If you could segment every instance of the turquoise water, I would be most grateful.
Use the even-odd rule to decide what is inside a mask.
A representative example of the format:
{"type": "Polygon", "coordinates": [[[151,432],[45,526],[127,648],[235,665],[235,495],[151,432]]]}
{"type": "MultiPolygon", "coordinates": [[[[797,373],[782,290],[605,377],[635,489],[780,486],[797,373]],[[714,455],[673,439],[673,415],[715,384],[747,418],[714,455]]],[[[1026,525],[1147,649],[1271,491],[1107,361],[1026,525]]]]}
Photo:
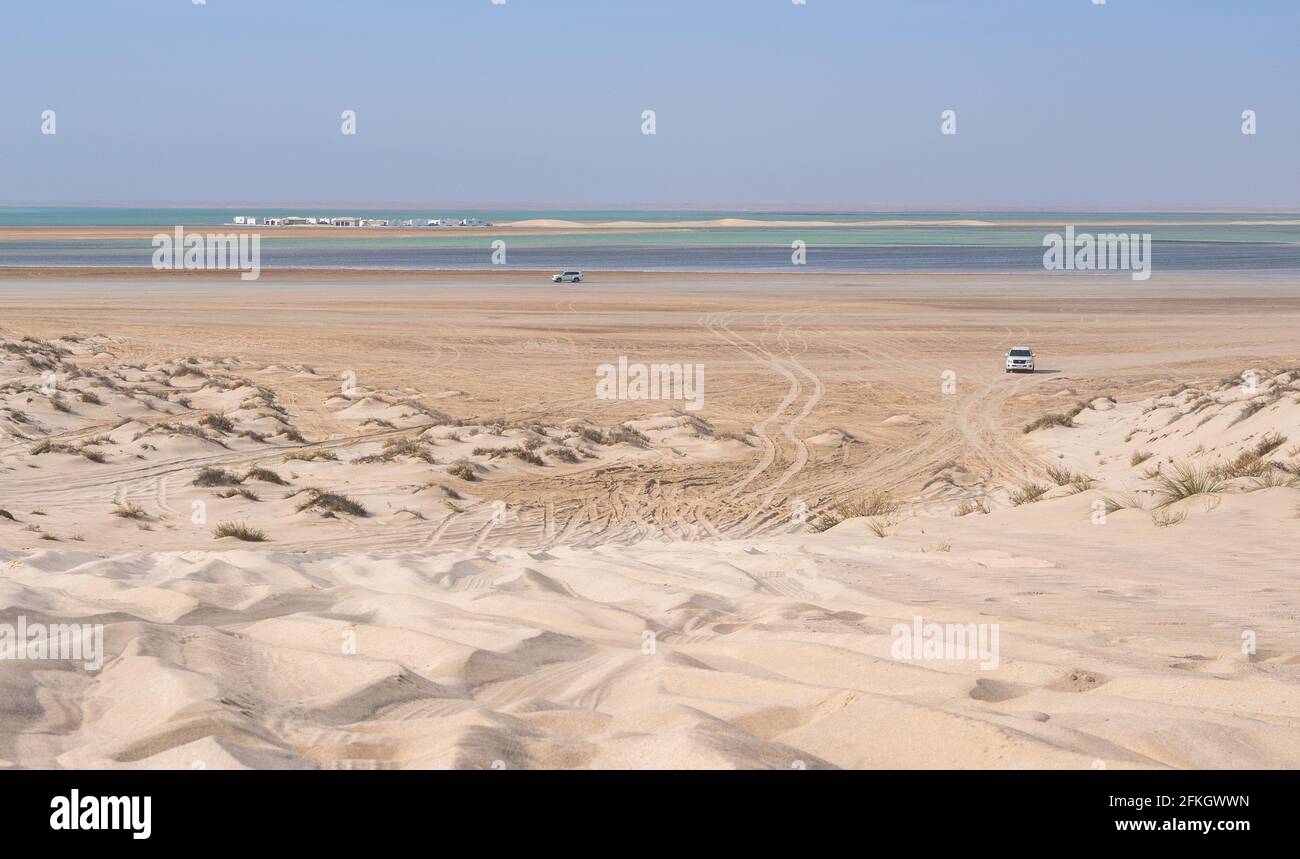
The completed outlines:
{"type": "MultiPolygon", "coordinates": [[[[342,215],[370,218],[472,217],[496,223],[541,219],[587,222],[632,221],[655,223],[739,218],[756,222],[859,221],[865,224],[823,226],[755,225],[721,228],[632,227],[578,235],[527,235],[504,226],[443,232],[434,227],[419,236],[357,236],[342,228],[322,227],[329,238],[278,238],[274,227],[259,227],[264,268],[478,269],[491,267],[491,244],[499,239],[506,241],[509,265],[521,268],[582,268],[593,270],[765,271],[790,269],[791,244],[802,240],[808,247],[807,271],[1028,271],[1042,268],[1043,236],[1073,223],[1081,233],[1151,233],[1156,265],[1170,271],[1300,271],[1300,215],[1216,213],[876,212],[774,212],[557,210],[553,211],[361,208],[317,206],[292,208],[0,208],[0,227],[148,226],[167,231],[179,223],[192,230],[227,225],[235,216],[342,215]],[[933,221],[987,221],[987,226],[950,226],[933,221]]],[[[0,266],[149,266],[153,252],[148,240],[77,240],[0,240],[0,266]]]]}

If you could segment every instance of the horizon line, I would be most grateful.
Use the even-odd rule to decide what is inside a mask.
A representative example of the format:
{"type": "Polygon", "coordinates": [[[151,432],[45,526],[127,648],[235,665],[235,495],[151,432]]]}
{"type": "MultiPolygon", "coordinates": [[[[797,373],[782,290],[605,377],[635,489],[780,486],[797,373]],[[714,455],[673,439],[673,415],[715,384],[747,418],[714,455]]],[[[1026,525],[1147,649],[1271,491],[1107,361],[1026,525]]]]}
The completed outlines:
{"type": "Polygon", "coordinates": [[[1300,208],[1268,207],[1128,206],[1107,207],[1056,205],[1042,207],[1022,206],[912,206],[891,205],[863,207],[827,204],[818,206],[796,205],[785,207],[765,204],[734,206],[694,204],[561,204],[478,202],[413,203],[409,202],[304,201],[238,202],[208,201],[190,202],[124,201],[86,201],[58,203],[27,201],[0,201],[0,209],[68,209],[91,208],[114,209],[188,209],[201,208],[224,209],[316,209],[323,208],[390,209],[409,212],[457,208],[473,211],[501,210],[527,212],[587,211],[594,212],[703,212],[749,214],[931,214],[938,215],[984,213],[1013,214],[1158,214],[1167,213],[1190,214],[1229,214],[1300,215],[1300,208]]]}

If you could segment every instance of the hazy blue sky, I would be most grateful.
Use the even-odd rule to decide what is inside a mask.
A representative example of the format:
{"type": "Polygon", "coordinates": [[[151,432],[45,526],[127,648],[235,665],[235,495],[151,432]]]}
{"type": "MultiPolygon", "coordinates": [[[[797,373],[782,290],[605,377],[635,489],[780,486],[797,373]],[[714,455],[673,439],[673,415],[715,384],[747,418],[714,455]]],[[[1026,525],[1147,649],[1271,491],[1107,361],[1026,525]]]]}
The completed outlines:
{"type": "Polygon", "coordinates": [[[1300,1],[1285,0],[924,0],[611,0],[227,0],[45,0],[4,0],[0,13],[0,203],[361,203],[543,207],[896,208],[1300,208],[1300,1]],[[358,134],[340,134],[342,110],[357,110],[358,134]],[[957,111],[957,135],[940,135],[940,113],[957,111]],[[1244,109],[1258,112],[1258,135],[1240,134],[1244,109]],[[39,133],[44,109],[57,110],[57,135],[39,133]],[[657,135],[641,134],[642,110],[657,111],[657,135]]]}

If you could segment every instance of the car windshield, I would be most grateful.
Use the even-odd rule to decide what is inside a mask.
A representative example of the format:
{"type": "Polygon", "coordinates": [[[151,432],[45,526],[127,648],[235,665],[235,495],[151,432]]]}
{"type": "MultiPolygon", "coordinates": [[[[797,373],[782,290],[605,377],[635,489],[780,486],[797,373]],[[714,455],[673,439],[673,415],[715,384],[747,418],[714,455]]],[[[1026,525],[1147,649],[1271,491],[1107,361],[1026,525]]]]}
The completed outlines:
{"type": "Polygon", "coordinates": [[[1010,356],[1015,357],[1032,357],[1032,351],[1027,349],[1012,349],[1010,352],[1010,356]]]}

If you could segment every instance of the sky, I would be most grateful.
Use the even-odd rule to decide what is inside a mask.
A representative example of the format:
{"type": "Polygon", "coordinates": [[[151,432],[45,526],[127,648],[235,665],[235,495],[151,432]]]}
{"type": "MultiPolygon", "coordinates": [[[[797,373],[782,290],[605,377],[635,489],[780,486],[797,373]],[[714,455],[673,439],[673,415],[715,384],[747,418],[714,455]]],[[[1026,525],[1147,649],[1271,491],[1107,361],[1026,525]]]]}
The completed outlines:
{"type": "Polygon", "coordinates": [[[0,6],[0,205],[328,203],[533,208],[674,208],[845,211],[1048,209],[1300,210],[1300,1],[1283,0],[807,0],[307,0],[6,0],[0,6]],[[356,111],[356,134],[342,134],[344,110],[356,111]],[[1256,111],[1256,134],[1242,134],[1244,110],[1256,111]],[[955,111],[956,134],[942,134],[942,113],[955,111]],[[42,134],[42,113],[53,109],[56,134],[42,134]],[[654,110],[655,134],[643,134],[646,110],[654,110]]]}

